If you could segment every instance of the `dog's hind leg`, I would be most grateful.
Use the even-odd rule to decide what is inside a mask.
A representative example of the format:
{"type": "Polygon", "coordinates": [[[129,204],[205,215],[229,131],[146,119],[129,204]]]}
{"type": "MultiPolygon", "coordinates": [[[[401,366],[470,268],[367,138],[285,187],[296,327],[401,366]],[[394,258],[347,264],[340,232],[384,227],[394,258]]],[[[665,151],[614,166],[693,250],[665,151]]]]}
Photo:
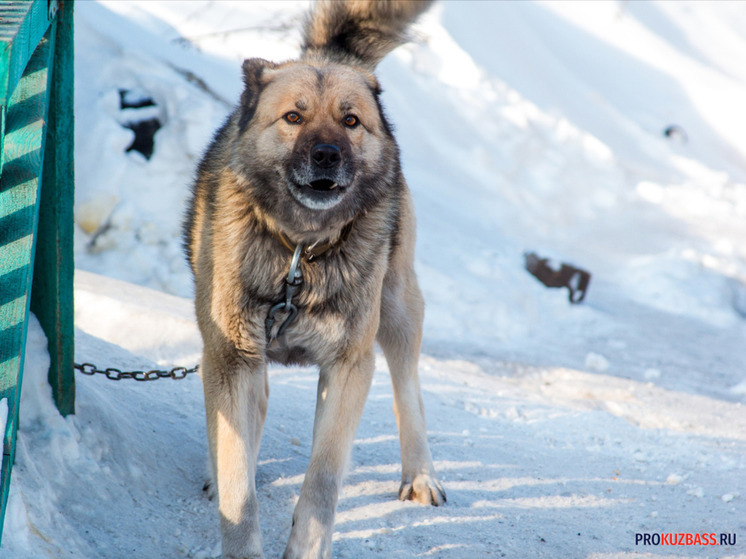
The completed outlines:
{"type": "Polygon", "coordinates": [[[284,559],[331,559],[332,538],[335,512],[340,488],[355,434],[369,390],[374,370],[373,343],[371,338],[368,348],[362,349],[359,355],[347,356],[328,366],[321,364],[311,458],[293,516],[293,524],[284,559]]]}
{"type": "Polygon", "coordinates": [[[222,539],[223,559],[263,558],[262,544],[255,484],[256,464],[262,430],[267,408],[268,392],[266,369],[263,363],[251,367],[244,361],[233,360],[233,367],[225,359],[214,358],[206,347],[201,366],[205,398],[206,413],[212,470],[217,488],[222,539]]]}

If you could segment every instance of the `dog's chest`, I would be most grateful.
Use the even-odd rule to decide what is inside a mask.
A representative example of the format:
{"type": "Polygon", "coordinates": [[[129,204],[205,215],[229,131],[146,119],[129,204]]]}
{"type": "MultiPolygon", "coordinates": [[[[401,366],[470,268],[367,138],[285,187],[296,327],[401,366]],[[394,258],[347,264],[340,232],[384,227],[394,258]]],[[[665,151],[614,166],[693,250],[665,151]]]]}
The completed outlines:
{"type": "MultiPolygon", "coordinates": [[[[281,335],[271,341],[267,347],[267,356],[272,360],[287,364],[299,363],[322,362],[351,344],[355,344],[377,317],[380,311],[379,299],[384,269],[376,258],[360,259],[338,256],[314,262],[304,262],[301,268],[303,281],[291,300],[297,308],[297,314],[281,335]]],[[[273,332],[277,331],[277,325],[286,319],[287,312],[277,316],[273,332]]],[[[283,293],[278,293],[278,301],[283,293]]]]}
{"type": "MultiPolygon", "coordinates": [[[[288,365],[318,363],[324,361],[357,337],[355,319],[365,320],[365,313],[360,309],[349,308],[349,314],[335,311],[331,305],[308,307],[299,302],[297,314],[292,322],[282,334],[268,342],[267,355],[271,360],[288,365]]],[[[288,314],[284,313],[281,317],[283,321],[288,314]]]]}

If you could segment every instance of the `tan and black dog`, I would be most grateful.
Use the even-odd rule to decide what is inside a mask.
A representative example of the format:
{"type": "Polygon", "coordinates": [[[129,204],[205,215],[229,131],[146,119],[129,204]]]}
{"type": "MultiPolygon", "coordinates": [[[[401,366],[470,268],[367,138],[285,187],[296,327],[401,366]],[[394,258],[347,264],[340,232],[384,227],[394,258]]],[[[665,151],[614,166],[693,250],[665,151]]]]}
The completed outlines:
{"type": "Polygon", "coordinates": [[[276,64],[258,58],[243,63],[245,88],[238,107],[216,134],[199,167],[185,227],[185,242],[196,285],[196,311],[204,343],[201,371],[204,388],[212,473],[218,496],[224,558],[263,557],[255,483],[256,463],[268,400],[267,363],[315,363],[320,369],[311,457],[295,512],[285,558],[330,558],[335,511],[342,477],[374,371],[374,343],[378,341],[388,362],[393,382],[394,406],[401,441],[402,479],[399,497],[439,506],[446,498],[432,466],[418,376],[418,358],[422,333],[423,301],[414,272],[415,221],[410,193],[401,172],[397,144],[379,103],[380,88],[373,72],[380,59],[402,42],[408,25],[427,8],[429,1],[318,1],[306,23],[300,60],[276,64]]]}

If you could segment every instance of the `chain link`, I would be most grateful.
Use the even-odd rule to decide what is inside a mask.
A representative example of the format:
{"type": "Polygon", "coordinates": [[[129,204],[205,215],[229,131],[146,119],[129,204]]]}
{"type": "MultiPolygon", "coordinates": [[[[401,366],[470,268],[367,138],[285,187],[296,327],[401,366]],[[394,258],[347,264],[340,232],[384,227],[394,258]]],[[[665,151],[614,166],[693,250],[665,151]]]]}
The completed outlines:
{"type": "Polygon", "coordinates": [[[75,363],[74,368],[86,375],[93,376],[97,374],[105,375],[109,380],[119,381],[125,379],[133,379],[137,381],[148,381],[157,380],[163,378],[170,378],[174,380],[180,380],[184,378],[188,375],[198,371],[199,365],[190,368],[182,367],[175,367],[169,370],[129,371],[125,371],[115,368],[100,369],[96,365],[89,363],[85,363],[81,364],[75,363]]]}

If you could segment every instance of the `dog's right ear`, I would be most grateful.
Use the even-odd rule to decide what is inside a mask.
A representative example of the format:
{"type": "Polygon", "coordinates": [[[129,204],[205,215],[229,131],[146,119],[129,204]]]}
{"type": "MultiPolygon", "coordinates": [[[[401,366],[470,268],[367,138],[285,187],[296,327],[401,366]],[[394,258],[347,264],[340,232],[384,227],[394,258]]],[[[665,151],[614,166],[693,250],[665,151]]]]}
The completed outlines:
{"type": "Polygon", "coordinates": [[[275,69],[279,65],[258,57],[244,60],[242,67],[243,72],[244,90],[241,97],[239,128],[240,132],[244,131],[253,117],[257,106],[259,97],[266,81],[262,79],[264,71],[268,69],[275,69]]]}

